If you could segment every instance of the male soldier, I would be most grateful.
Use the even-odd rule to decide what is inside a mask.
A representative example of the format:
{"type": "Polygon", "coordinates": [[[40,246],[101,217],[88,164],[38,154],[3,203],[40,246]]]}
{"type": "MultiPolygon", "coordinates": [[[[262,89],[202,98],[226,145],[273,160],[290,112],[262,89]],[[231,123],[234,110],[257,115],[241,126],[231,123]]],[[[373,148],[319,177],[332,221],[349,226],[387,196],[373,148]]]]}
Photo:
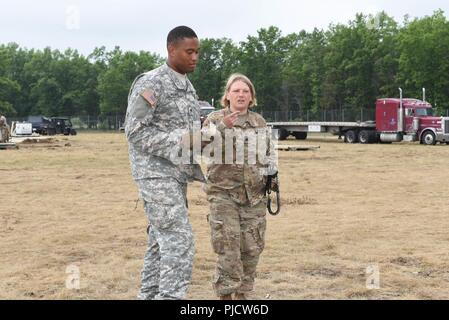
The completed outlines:
{"type": "Polygon", "coordinates": [[[179,26],[169,32],[167,39],[168,60],[160,67],[138,76],[132,85],[129,96],[125,127],[125,131],[129,146],[129,154],[133,176],[138,187],[149,222],[148,232],[149,240],[141,276],[140,299],[184,299],[191,277],[194,252],[194,240],[188,216],[186,195],[187,183],[194,180],[205,181],[199,165],[180,163],[178,156],[182,147],[182,137],[200,126],[200,110],[195,90],[185,74],[194,71],[199,57],[199,40],[194,31],[186,26],[179,26]]]}

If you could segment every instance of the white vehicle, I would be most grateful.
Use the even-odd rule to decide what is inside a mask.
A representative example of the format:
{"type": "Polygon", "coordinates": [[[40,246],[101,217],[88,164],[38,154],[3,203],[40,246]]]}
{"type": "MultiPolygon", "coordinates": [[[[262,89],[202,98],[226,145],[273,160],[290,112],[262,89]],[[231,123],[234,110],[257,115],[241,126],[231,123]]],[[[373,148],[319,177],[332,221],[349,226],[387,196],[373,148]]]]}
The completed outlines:
{"type": "Polygon", "coordinates": [[[33,132],[32,129],[32,124],[27,122],[17,123],[13,124],[13,135],[22,136],[31,136],[33,132]]]}
{"type": "Polygon", "coordinates": [[[199,101],[201,112],[200,117],[201,125],[207,117],[209,113],[215,111],[215,108],[207,102],[205,101],[199,101]]]}

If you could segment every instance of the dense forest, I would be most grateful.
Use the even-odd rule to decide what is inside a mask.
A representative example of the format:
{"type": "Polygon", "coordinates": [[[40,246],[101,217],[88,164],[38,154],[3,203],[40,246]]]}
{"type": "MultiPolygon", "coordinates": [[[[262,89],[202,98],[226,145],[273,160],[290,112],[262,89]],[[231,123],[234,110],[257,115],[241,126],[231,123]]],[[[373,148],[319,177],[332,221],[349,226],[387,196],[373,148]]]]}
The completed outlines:
{"type": "MultiPolygon", "coordinates": [[[[197,70],[189,76],[194,85],[201,100],[214,101],[217,107],[227,77],[233,72],[241,72],[249,76],[254,82],[258,96],[258,111],[295,111],[316,113],[325,110],[357,110],[361,108],[373,108],[375,99],[388,96],[398,97],[398,86],[403,88],[405,96],[419,98],[423,87],[427,88],[427,99],[441,113],[449,108],[449,23],[443,11],[438,10],[431,16],[411,19],[406,16],[400,23],[383,12],[375,16],[359,14],[346,24],[330,25],[327,30],[302,31],[285,35],[275,26],[262,29],[238,44],[229,39],[201,39],[201,55],[197,70]]],[[[23,117],[29,115],[99,116],[122,115],[126,112],[128,91],[133,80],[139,73],[147,71],[164,63],[164,59],[156,54],[147,52],[124,52],[118,46],[111,52],[100,46],[87,56],[83,56],[74,49],[68,49],[63,52],[49,48],[39,50],[22,48],[14,43],[0,45],[0,112],[10,117],[23,117]]]]}

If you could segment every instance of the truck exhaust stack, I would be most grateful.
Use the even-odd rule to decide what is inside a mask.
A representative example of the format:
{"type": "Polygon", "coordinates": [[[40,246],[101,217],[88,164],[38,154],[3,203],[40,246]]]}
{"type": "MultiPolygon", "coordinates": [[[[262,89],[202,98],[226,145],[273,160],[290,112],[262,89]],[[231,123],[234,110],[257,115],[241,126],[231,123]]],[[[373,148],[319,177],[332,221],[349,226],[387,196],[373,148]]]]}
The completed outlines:
{"type": "Polygon", "coordinates": [[[400,107],[398,113],[398,132],[403,132],[404,130],[404,125],[403,108],[403,93],[402,88],[399,88],[400,94],[400,107]]]}

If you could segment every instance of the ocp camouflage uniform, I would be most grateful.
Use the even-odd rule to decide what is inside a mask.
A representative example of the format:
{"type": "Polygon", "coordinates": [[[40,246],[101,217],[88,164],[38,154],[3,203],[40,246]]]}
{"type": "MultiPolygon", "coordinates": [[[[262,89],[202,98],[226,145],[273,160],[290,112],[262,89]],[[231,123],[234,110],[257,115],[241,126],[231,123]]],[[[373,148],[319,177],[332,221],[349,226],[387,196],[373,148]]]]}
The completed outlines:
{"type": "Polygon", "coordinates": [[[170,67],[165,64],[160,67],[137,77],[130,89],[125,127],[126,136],[129,144],[129,154],[132,172],[140,193],[149,222],[148,234],[149,238],[142,271],[139,299],[184,299],[191,277],[194,252],[194,239],[188,216],[186,196],[187,183],[194,180],[205,181],[199,165],[183,164],[176,161],[181,148],[181,136],[186,132],[192,131],[195,123],[200,122],[200,110],[195,91],[189,80],[184,84],[170,67]]]}
{"type": "MultiPolygon", "coordinates": [[[[266,177],[260,169],[267,167],[258,161],[254,164],[248,163],[248,148],[249,142],[245,142],[245,155],[243,164],[209,164],[207,168],[207,176],[204,190],[207,194],[211,212],[208,216],[211,232],[211,243],[214,251],[218,256],[216,269],[213,284],[213,288],[218,296],[227,295],[233,293],[247,293],[253,290],[256,268],[265,243],[266,217],[266,199],[264,192],[266,177]]],[[[237,137],[237,141],[244,139],[246,134],[262,129],[266,130],[266,123],[262,116],[248,110],[248,115],[240,115],[237,122],[232,129],[227,129],[222,121],[224,116],[230,114],[230,109],[224,109],[210,114],[203,124],[203,132],[210,132],[213,126],[223,135],[223,144],[226,131],[232,131],[237,137]]],[[[233,144],[233,160],[236,160],[236,148],[233,144]]],[[[273,158],[269,156],[271,168],[275,166],[273,158]]],[[[226,158],[223,145],[223,159],[226,158]]],[[[267,149],[270,153],[269,140],[267,149]]]]}

